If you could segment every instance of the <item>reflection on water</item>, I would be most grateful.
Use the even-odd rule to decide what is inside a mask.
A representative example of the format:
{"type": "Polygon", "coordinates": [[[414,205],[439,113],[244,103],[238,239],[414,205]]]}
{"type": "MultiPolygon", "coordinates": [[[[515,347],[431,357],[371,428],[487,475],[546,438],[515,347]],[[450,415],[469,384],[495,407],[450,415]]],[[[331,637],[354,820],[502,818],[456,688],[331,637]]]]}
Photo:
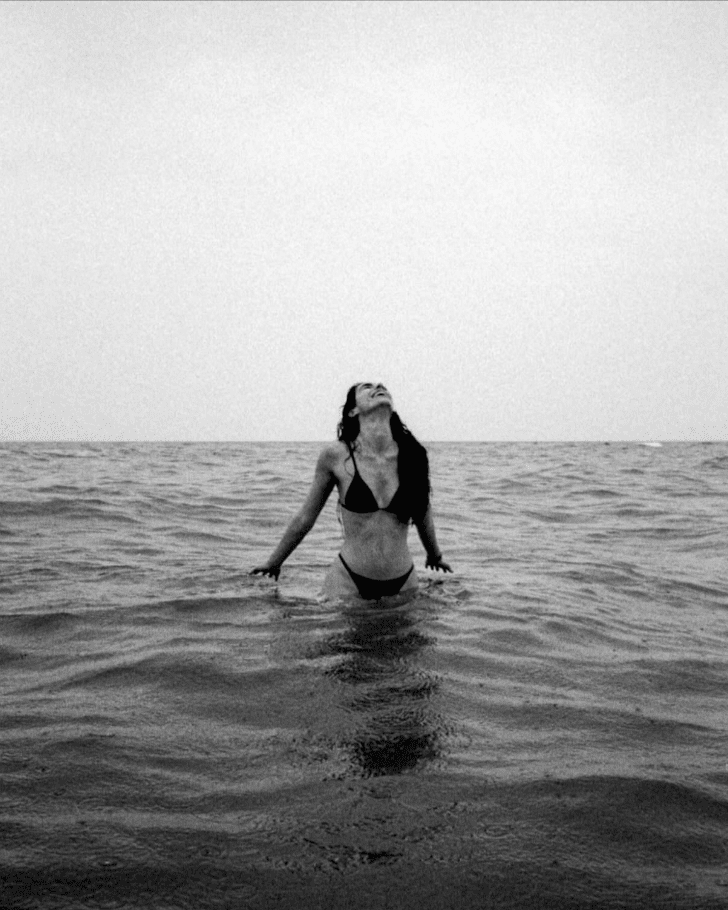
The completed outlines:
{"type": "Polygon", "coordinates": [[[341,655],[342,659],[326,673],[341,682],[341,705],[354,721],[340,743],[362,776],[396,775],[413,769],[423,762],[435,759],[442,754],[444,725],[432,706],[432,698],[441,684],[436,676],[424,668],[420,659],[423,652],[434,644],[434,639],[422,632],[422,615],[412,603],[398,607],[350,607],[343,612],[347,627],[344,632],[330,638],[328,644],[331,653],[341,655]]]}

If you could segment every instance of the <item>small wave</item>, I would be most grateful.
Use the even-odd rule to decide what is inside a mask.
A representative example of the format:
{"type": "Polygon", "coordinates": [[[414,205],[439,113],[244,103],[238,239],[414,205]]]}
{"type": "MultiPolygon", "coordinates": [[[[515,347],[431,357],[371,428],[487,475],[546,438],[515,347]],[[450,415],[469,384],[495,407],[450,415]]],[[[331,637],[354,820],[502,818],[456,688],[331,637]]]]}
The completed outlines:
{"type": "Polygon", "coordinates": [[[701,696],[706,699],[721,697],[725,690],[726,671],[724,666],[712,661],[690,660],[674,660],[642,659],[630,665],[625,665],[625,669],[618,673],[622,682],[636,691],[656,693],[664,697],[669,693],[684,696],[688,694],[701,696]]]}
{"type": "Polygon", "coordinates": [[[265,680],[275,671],[265,670],[255,673],[247,672],[244,677],[237,673],[229,671],[209,657],[189,654],[188,648],[196,643],[196,639],[182,638],[170,642],[167,650],[136,657],[130,656],[120,660],[117,656],[105,655],[90,668],[79,669],[59,684],[60,691],[71,689],[91,690],[111,688],[125,690],[143,688],[168,691],[179,695],[188,694],[205,703],[209,697],[217,698],[222,693],[240,688],[253,686],[256,675],[265,680]]]}
{"type": "Polygon", "coordinates": [[[59,483],[49,484],[50,485],[36,486],[34,492],[45,495],[72,496],[76,497],[83,496],[88,496],[99,493],[100,489],[97,487],[82,486],[77,484],[59,483]]]}
{"type": "Polygon", "coordinates": [[[566,494],[569,498],[581,498],[585,497],[604,498],[619,498],[625,495],[621,492],[607,487],[588,487],[583,489],[571,491],[566,494]]]}
{"type": "Polygon", "coordinates": [[[698,863],[725,862],[726,851],[722,832],[728,824],[728,803],[687,785],[658,779],[609,777],[581,777],[569,780],[537,782],[514,788],[524,803],[539,806],[546,816],[570,816],[570,829],[582,827],[584,835],[590,839],[596,834],[614,849],[632,854],[635,861],[655,858],[655,854],[662,853],[665,860],[691,859],[698,863]]]}
{"type": "Polygon", "coordinates": [[[7,500],[0,503],[0,508],[4,516],[19,518],[27,518],[70,517],[78,519],[94,519],[101,518],[105,520],[133,524],[139,524],[138,520],[125,513],[111,507],[107,501],[99,498],[81,499],[66,497],[53,497],[49,498],[20,500],[7,500]]]}
{"type": "Polygon", "coordinates": [[[27,656],[27,652],[0,645],[0,667],[22,660],[27,656]]]}
{"type": "Polygon", "coordinates": [[[196,541],[209,541],[229,543],[235,540],[229,536],[216,534],[209,532],[180,530],[171,532],[170,536],[181,540],[196,541]]]}
{"type": "Polygon", "coordinates": [[[725,601],[728,600],[728,587],[717,587],[712,585],[672,578],[661,583],[661,587],[669,594],[683,593],[703,595],[725,601]]]}
{"type": "Polygon", "coordinates": [[[707,459],[701,463],[701,467],[716,470],[723,470],[728,469],[728,455],[722,455],[707,459]]]}
{"type": "Polygon", "coordinates": [[[85,449],[67,450],[63,449],[39,450],[36,454],[42,454],[48,457],[55,458],[98,458],[103,457],[103,453],[99,450],[83,448],[85,449]]]}
{"type": "Polygon", "coordinates": [[[637,504],[622,506],[615,509],[613,513],[616,517],[622,517],[629,518],[633,517],[644,518],[654,518],[668,514],[664,509],[658,509],[637,504]]]}
{"type": "Polygon", "coordinates": [[[80,622],[80,618],[75,614],[67,611],[58,611],[35,614],[17,614],[3,618],[3,625],[15,633],[29,633],[36,634],[70,629],[74,627],[80,622]]]}
{"type": "Polygon", "coordinates": [[[679,526],[672,527],[666,526],[659,526],[655,527],[643,526],[641,527],[626,527],[620,532],[623,537],[635,536],[648,539],[665,540],[669,539],[682,540],[686,538],[685,529],[679,526]]]}
{"type": "Polygon", "coordinates": [[[557,511],[525,511],[524,514],[531,518],[548,523],[564,524],[573,523],[579,523],[583,521],[583,516],[572,511],[557,511]]]}
{"type": "MultiPolygon", "coordinates": [[[[154,604],[154,608],[163,611],[170,611],[186,613],[203,612],[213,609],[228,608],[238,609],[249,604],[250,598],[241,594],[233,596],[208,596],[172,599],[158,602],[154,604]]],[[[246,583],[249,579],[248,576],[243,576],[242,580],[246,583]]]]}

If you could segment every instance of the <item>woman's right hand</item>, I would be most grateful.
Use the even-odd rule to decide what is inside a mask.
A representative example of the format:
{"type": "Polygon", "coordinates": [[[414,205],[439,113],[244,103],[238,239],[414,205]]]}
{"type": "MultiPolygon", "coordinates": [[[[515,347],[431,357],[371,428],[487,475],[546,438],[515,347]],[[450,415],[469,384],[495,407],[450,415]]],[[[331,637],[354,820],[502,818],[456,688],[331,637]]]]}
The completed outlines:
{"type": "Polygon", "coordinates": [[[259,574],[270,577],[277,581],[279,577],[281,569],[281,565],[273,565],[265,564],[262,566],[256,567],[251,570],[250,575],[255,575],[259,574]]]}

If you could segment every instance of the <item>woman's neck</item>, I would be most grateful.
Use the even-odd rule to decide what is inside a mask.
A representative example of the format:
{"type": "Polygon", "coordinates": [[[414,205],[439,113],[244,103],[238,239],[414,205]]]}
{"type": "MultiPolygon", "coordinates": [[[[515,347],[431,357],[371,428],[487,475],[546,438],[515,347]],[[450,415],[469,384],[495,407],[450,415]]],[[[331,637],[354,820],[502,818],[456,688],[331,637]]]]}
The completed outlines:
{"type": "Polygon", "coordinates": [[[381,455],[388,451],[394,444],[390,423],[391,413],[388,409],[381,409],[365,415],[360,415],[360,430],[356,442],[362,450],[381,455]]]}

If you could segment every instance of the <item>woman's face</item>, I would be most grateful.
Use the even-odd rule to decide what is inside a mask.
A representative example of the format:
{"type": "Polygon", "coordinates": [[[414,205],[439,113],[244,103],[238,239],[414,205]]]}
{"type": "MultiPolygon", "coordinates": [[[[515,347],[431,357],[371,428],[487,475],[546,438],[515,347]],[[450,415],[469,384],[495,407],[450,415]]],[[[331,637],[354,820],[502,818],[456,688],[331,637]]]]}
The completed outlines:
{"type": "Polygon", "coordinates": [[[364,414],[383,406],[387,406],[391,411],[393,408],[393,400],[390,393],[382,383],[360,383],[356,389],[355,397],[356,405],[351,414],[364,414]]]}

